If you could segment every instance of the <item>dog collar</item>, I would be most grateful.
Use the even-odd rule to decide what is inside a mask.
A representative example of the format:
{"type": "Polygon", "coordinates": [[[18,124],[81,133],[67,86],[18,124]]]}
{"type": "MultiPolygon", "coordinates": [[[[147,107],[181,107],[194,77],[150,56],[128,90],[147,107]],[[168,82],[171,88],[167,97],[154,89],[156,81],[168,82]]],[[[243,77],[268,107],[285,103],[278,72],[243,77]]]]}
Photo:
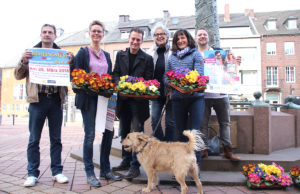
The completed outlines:
{"type": "Polygon", "coordinates": [[[137,154],[141,153],[146,146],[147,146],[148,142],[148,141],[142,146],[144,147],[140,148],[142,149],[135,153],[137,154]]]}

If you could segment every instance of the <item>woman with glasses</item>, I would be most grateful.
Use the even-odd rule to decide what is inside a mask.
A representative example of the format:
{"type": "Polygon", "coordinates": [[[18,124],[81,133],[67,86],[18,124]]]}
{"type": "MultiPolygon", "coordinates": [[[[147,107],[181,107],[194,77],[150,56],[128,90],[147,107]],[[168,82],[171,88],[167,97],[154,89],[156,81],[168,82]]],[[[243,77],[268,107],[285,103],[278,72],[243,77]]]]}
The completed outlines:
{"type": "MultiPolygon", "coordinates": [[[[76,93],[75,102],[75,106],[81,110],[83,120],[85,136],[84,135],[83,152],[83,159],[87,178],[87,182],[90,186],[99,187],[102,185],[96,177],[94,172],[93,157],[93,144],[95,137],[95,122],[97,107],[98,96],[89,95],[84,92],[76,93]]],[[[100,48],[100,43],[104,36],[104,26],[102,22],[98,21],[93,21],[89,27],[89,35],[92,43],[88,46],[80,49],[75,57],[74,63],[76,68],[84,69],[87,73],[94,72],[99,74],[99,75],[107,73],[112,74],[112,64],[109,53],[105,51],[100,48]]],[[[121,180],[120,176],[116,176],[111,172],[110,165],[109,156],[111,148],[112,140],[114,133],[115,132],[105,129],[102,138],[100,154],[100,177],[107,179],[116,180],[121,180]]]]}

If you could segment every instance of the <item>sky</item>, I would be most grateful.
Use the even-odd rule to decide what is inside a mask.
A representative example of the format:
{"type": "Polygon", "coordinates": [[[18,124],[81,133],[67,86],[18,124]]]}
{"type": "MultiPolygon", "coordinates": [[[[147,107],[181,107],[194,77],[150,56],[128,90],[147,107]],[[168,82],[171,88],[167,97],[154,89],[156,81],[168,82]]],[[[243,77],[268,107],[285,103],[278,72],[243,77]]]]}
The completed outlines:
{"type": "MultiPolygon", "coordinates": [[[[40,40],[40,29],[42,25],[46,23],[53,24],[58,28],[63,28],[65,33],[70,33],[82,30],[88,27],[89,23],[93,20],[108,21],[117,21],[120,15],[130,15],[130,20],[152,18],[158,18],[163,16],[163,10],[168,10],[171,16],[186,16],[195,14],[195,0],[50,0],[46,1],[36,0],[0,0],[0,24],[1,28],[0,33],[0,67],[7,65],[17,58],[20,58],[26,48],[30,48],[40,40]]],[[[230,13],[242,13],[246,9],[254,9],[254,12],[274,11],[283,10],[300,10],[300,0],[287,0],[283,1],[271,0],[217,0],[218,13],[224,13],[224,7],[225,3],[229,4],[230,13]]]]}

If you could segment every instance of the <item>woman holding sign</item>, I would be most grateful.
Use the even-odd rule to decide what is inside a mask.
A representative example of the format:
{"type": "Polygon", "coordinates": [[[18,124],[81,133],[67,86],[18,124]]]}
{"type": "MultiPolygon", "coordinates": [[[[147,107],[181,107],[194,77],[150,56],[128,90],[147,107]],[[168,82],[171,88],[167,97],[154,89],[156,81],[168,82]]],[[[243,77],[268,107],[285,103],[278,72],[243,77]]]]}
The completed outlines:
{"type": "MultiPolygon", "coordinates": [[[[76,94],[75,101],[75,106],[81,110],[84,126],[84,130],[85,134],[83,148],[83,159],[86,173],[87,177],[87,181],[90,186],[99,187],[102,185],[96,177],[94,172],[93,157],[93,144],[95,137],[95,121],[97,109],[98,96],[89,95],[84,92],[80,92],[76,94]]],[[[107,73],[111,75],[112,69],[112,64],[109,53],[108,53],[100,48],[100,43],[104,36],[104,25],[99,21],[93,21],[89,27],[89,35],[91,39],[91,44],[88,46],[80,49],[75,57],[75,68],[84,69],[87,73],[92,72],[98,73],[99,75],[107,73]]],[[[105,129],[102,139],[100,155],[100,177],[107,179],[116,180],[121,180],[120,177],[113,174],[110,169],[110,165],[109,156],[111,148],[112,140],[114,132],[109,130],[105,129]]]]}

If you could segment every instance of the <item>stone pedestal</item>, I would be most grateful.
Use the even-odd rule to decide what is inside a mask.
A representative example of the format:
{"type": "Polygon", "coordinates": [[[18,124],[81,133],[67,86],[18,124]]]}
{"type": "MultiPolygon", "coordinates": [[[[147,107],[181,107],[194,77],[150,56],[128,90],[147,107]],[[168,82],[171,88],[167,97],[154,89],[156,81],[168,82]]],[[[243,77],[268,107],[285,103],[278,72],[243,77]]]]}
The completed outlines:
{"type": "Polygon", "coordinates": [[[295,117],[295,147],[300,147],[300,109],[289,109],[281,108],[281,112],[282,112],[294,115],[295,117]]]}
{"type": "Polygon", "coordinates": [[[253,107],[253,119],[254,123],[253,132],[253,153],[256,154],[270,154],[272,150],[271,149],[271,133],[270,129],[271,123],[271,111],[270,107],[253,107]]]}

